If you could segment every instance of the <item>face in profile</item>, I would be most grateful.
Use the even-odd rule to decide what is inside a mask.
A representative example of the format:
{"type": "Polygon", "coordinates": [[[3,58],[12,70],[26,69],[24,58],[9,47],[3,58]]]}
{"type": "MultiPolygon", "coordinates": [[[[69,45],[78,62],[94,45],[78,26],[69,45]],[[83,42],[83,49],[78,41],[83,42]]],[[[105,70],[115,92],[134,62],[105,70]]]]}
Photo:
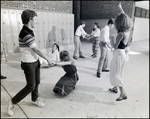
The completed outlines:
{"type": "Polygon", "coordinates": [[[57,50],[57,46],[54,44],[52,47],[52,51],[53,51],[57,50]]]}
{"type": "Polygon", "coordinates": [[[82,24],[83,29],[85,26],[85,24],[82,24]]]}
{"type": "Polygon", "coordinates": [[[94,24],[93,27],[94,28],[96,29],[97,27],[98,26],[94,24]]]}
{"type": "Polygon", "coordinates": [[[35,28],[35,26],[37,23],[37,16],[35,16],[30,20],[30,24],[32,28],[35,28]]]}

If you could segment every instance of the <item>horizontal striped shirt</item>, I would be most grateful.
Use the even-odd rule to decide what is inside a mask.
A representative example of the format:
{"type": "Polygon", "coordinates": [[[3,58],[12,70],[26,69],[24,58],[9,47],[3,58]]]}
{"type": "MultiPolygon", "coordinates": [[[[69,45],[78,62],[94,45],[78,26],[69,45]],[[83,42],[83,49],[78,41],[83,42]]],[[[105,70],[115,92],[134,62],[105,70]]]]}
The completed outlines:
{"type": "Polygon", "coordinates": [[[32,48],[36,47],[37,46],[35,42],[35,39],[34,34],[32,30],[25,26],[24,25],[21,31],[20,30],[19,39],[19,43],[21,54],[21,61],[24,62],[30,62],[28,63],[34,62],[38,60],[38,54],[37,56],[36,52],[34,52],[32,48]]]}

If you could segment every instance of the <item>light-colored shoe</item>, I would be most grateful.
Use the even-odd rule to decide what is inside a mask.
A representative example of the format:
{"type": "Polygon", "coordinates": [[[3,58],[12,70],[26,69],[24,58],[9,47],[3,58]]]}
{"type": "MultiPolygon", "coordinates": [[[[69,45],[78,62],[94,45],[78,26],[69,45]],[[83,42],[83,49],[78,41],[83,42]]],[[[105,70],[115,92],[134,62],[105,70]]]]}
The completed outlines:
{"type": "Polygon", "coordinates": [[[40,107],[41,108],[45,106],[45,105],[42,101],[38,100],[32,103],[36,104],[39,108],[40,107]]]}
{"type": "Polygon", "coordinates": [[[15,111],[15,105],[11,102],[11,98],[8,102],[7,111],[8,115],[10,116],[14,115],[15,111]]]}

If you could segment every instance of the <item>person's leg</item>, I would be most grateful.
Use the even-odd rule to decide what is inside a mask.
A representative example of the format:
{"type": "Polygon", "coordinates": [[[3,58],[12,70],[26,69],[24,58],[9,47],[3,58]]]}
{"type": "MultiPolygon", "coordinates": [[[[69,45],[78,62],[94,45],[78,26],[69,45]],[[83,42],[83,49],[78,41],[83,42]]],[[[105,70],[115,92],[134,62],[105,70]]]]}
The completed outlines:
{"type": "Polygon", "coordinates": [[[127,99],[127,97],[123,87],[120,86],[119,88],[120,90],[120,94],[119,98],[116,99],[116,101],[119,101],[127,99]]]}
{"type": "Polygon", "coordinates": [[[108,50],[105,46],[105,50],[106,54],[104,55],[106,55],[104,61],[103,67],[102,70],[105,71],[109,71],[108,68],[109,63],[108,65],[109,61],[109,57],[108,50]]]}
{"type": "Polygon", "coordinates": [[[37,62],[35,63],[22,63],[21,66],[24,71],[24,72],[26,79],[27,85],[17,94],[12,98],[12,102],[13,104],[17,104],[19,102],[31,92],[34,90],[35,86],[35,68],[37,64],[37,62]]]}
{"type": "Polygon", "coordinates": [[[82,54],[82,47],[80,39],[79,40],[79,57],[81,58],[85,58],[82,54]]]}
{"type": "Polygon", "coordinates": [[[26,79],[27,85],[19,92],[11,99],[9,100],[7,109],[8,115],[12,116],[14,113],[15,105],[13,104],[16,104],[22,100],[24,98],[31,92],[34,90],[35,86],[35,73],[34,73],[35,71],[36,63],[21,63],[21,67],[24,71],[24,72],[26,79]]]}
{"type": "Polygon", "coordinates": [[[36,66],[35,73],[35,87],[31,94],[31,100],[35,102],[37,99],[39,95],[38,92],[38,87],[40,83],[40,64],[38,60],[38,65],[36,66]]]}
{"type": "Polygon", "coordinates": [[[43,102],[38,99],[39,95],[38,91],[38,87],[40,83],[40,63],[38,59],[38,65],[36,66],[35,73],[35,89],[32,91],[31,96],[31,100],[39,107],[44,107],[45,106],[43,102]]]}
{"type": "Polygon", "coordinates": [[[93,41],[92,47],[93,57],[95,54],[95,47],[96,41],[93,37],[92,41],[93,41]]]}
{"type": "Polygon", "coordinates": [[[97,37],[95,40],[94,53],[94,54],[93,58],[97,57],[97,54],[99,46],[99,39],[97,37]]]}
{"type": "Polygon", "coordinates": [[[100,44],[101,56],[100,55],[98,66],[97,71],[97,77],[101,78],[99,77],[101,76],[98,76],[99,75],[101,75],[100,74],[102,70],[103,65],[106,54],[105,47],[104,43],[100,42],[100,44]]]}
{"type": "Polygon", "coordinates": [[[75,50],[74,51],[73,58],[77,59],[77,56],[79,48],[79,40],[80,40],[78,36],[75,36],[74,39],[75,50]]]}

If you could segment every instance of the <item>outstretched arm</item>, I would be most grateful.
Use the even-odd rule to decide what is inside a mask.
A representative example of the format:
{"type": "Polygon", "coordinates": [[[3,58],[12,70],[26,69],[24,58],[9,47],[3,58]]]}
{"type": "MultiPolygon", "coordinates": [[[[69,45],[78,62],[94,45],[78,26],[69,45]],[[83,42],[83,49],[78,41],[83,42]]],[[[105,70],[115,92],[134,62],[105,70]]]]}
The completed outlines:
{"type": "Polygon", "coordinates": [[[74,61],[72,59],[71,61],[63,62],[65,61],[57,62],[56,65],[61,66],[74,64],[74,61]]]}
{"type": "Polygon", "coordinates": [[[49,66],[52,66],[53,64],[43,53],[39,50],[37,46],[33,48],[32,48],[34,52],[35,52],[41,57],[47,61],[49,66]]]}
{"type": "Polygon", "coordinates": [[[119,2],[118,6],[117,6],[119,11],[118,15],[120,15],[122,12],[124,14],[125,13],[122,7],[121,2],[119,2]]]}

